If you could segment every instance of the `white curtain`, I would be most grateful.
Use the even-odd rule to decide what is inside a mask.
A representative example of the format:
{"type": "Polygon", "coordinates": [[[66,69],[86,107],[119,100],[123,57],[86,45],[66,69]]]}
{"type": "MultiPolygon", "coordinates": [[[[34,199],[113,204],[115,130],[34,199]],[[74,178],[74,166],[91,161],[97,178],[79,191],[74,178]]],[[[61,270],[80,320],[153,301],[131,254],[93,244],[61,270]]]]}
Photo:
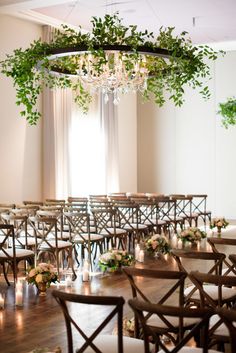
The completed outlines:
{"type": "MultiPolygon", "coordinates": [[[[56,89],[52,90],[45,88],[43,95],[43,141],[44,151],[43,155],[44,161],[44,198],[61,198],[65,199],[69,196],[75,196],[113,192],[119,191],[118,145],[118,128],[116,108],[113,104],[111,96],[108,103],[105,105],[102,95],[94,97],[93,102],[90,106],[87,116],[81,112],[73,101],[72,92],[68,89],[56,89]]],[[[44,40],[48,40],[52,34],[52,29],[45,25],[44,32],[44,40]]]]}
{"type": "Polygon", "coordinates": [[[104,156],[105,160],[104,164],[105,190],[106,193],[113,192],[119,192],[119,166],[118,143],[118,120],[117,107],[113,103],[113,94],[109,94],[109,101],[105,104],[102,93],[100,97],[101,105],[101,111],[100,115],[101,119],[101,128],[103,136],[104,142],[104,156]]]}

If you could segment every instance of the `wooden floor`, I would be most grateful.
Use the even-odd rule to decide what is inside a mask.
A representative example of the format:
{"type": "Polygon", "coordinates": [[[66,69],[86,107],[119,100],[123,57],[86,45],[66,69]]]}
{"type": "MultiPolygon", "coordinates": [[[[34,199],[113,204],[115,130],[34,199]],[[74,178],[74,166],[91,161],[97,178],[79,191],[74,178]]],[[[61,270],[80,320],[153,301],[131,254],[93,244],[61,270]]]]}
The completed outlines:
{"type": "MultiPolygon", "coordinates": [[[[67,353],[66,332],[63,317],[60,308],[51,295],[52,288],[56,288],[82,294],[111,295],[119,295],[124,297],[126,301],[131,297],[131,292],[128,281],[124,274],[104,275],[100,273],[95,273],[90,282],[82,282],[82,277],[78,270],[78,276],[71,288],[67,288],[62,284],[56,286],[52,286],[48,289],[46,297],[39,297],[34,287],[24,283],[24,301],[22,307],[15,307],[14,290],[13,286],[7,287],[2,276],[0,276],[0,291],[5,297],[5,309],[0,311],[0,353],[27,353],[37,347],[48,347],[52,349],[57,346],[61,347],[63,353],[67,353]]],[[[136,267],[143,267],[157,269],[177,269],[175,262],[169,255],[168,258],[146,258],[144,264],[136,263],[136,267]]],[[[148,281],[141,283],[145,288],[146,293],[153,299],[158,299],[165,291],[168,284],[164,281],[158,282],[148,281]]],[[[79,319],[84,321],[89,326],[95,325],[99,315],[97,309],[90,312],[89,316],[83,312],[78,311],[78,315],[79,319]]],[[[205,263],[193,261],[189,261],[189,269],[206,271],[205,263]]],[[[232,226],[221,234],[224,237],[232,237],[236,236],[236,226],[232,226]]],[[[132,318],[132,313],[126,302],[124,309],[124,316],[132,318]]],[[[201,244],[201,250],[209,250],[204,239],[201,244]]],[[[234,253],[235,249],[225,248],[223,252],[230,253],[234,253]]],[[[112,332],[115,324],[106,330],[112,332]]]]}

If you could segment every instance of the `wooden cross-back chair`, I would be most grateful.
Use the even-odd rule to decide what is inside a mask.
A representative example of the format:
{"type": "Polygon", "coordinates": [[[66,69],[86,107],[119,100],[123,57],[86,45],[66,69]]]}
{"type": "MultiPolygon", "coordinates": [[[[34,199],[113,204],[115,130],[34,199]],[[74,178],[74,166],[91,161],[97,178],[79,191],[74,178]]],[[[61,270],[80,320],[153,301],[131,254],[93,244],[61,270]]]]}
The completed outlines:
{"type": "Polygon", "coordinates": [[[149,227],[150,233],[156,233],[161,234],[162,230],[165,231],[166,229],[166,221],[160,219],[159,209],[158,207],[158,203],[155,202],[155,199],[149,199],[146,197],[145,199],[137,198],[131,198],[131,200],[138,204],[140,213],[140,217],[143,223],[149,227]]]}
{"type": "MultiPolygon", "coordinates": [[[[225,247],[230,246],[236,246],[236,239],[228,238],[210,237],[212,238],[207,238],[207,241],[210,245],[214,253],[219,253],[218,247],[220,247],[223,253],[224,252],[225,254],[225,247]]],[[[236,271],[235,266],[234,264],[229,262],[227,257],[223,261],[223,263],[226,267],[222,269],[222,274],[227,275],[236,275],[236,271]]]]}
{"type": "Polygon", "coordinates": [[[129,203],[125,202],[123,203],[115,202],[114,207],[114,208],[116,212],[117,220],[119,223],[119,227],[124,229],[128,233],[129,239],[129,244],[128,246],[130,251],[131,243],[134,248],[134,241],[137,240],[138,242],[147,235],[148,235],[149,231],[148,226],[143,223],[141,219],[140,214],[139,206],[133,202],[129,201],[129,203]]]}
{"type": "Polygon", "coordinates": [[[75,351],[78,353],[90,353],[94,352],[99,353],[144,353],[143,341],[129,337],[123,337],[122,333],[123,311],[124,300],[123,297],[101,296],[96,296],[82,295],[62,292],[55,289],[52,294],[61,308],[65,319],[67,334],[67,340],[68,348],[67,353],[74,353],[75,351]],[[94,313],[98,313],[93,323],[90,327],[86,327],[87,321],[79,322],[79,308],[75,310],[76,303],[78,307],[82,306],[83,313],[87,309],[94,313]],[[117,335],[102,334],[102,330],[115,318],[117,318],[117,335]],[[76,336],[82,339],[76,341],[76,336]],[[100,309],[101,309],[104,314],[100,313],[100,309]],[[100,323],[98,318],[101,318],[100,323]]]}
{"type": "Polygon", "coordinates": [[[96,233],[101,235],[103,236],[105,241],[106,241],[106,248],[109,249],[109,245],[111,245],[111,247],[115,247],[119,248],[120,246],[124,251],[126,248],[128,234],[126,230],[121,228],[117,227],[116,212],[114,209],[108,208],[106,209],[93,209],[92,212],[94,223],[96,229],[96,233]]]}
{"type": "Polygon", "coordinates": [[[78,258],[78,253],[80,250],[81,256],[81,262],[85,257],[85,249],[88,253],[88,258],[92,267],[92,251],[95,250],[94,258],[96,257],[97,247],[99,247],[100,253],[102,253],[103,247],[103,236],[99,234],[93,233],[90,232],[90,215],[84,212],[80,213],[80,212],[75,211],[73,212],[64,212],[64,216],[69,226],[70,240],[73,245],[75,257],[77,264],[80,265],[80,262],[78,258]]]}
{"type": "Polygon", "coordinates": [[[37,215],[34,217],[29,217],[29,222],[34,231],[35,235],[35,262],[39,261],[43,257],[47,256],[54,260],[57,269],[58,275],[60,272],[60,264],[63,269],[65,260],[67,268],[71,268],[73,275],[73,280],[77,277],[74,270],[73,261],[73,246],[71,242],[59,239],[58,240],[57,225],[57,218],[53,217],[46,217],[37,215]],[[59,258],[61,254],[61,259],[59,258]]]}
{"type": "Polygon", "coordinates": [[[12,270],[13,274],[14,284],[17,279],[17,268],[20,261],[27,261],[30,266],[32,266],[34,262],[34,252],[30,250],[26,249],[17,249],[15,245],[15,237],[14,226],[10,224],[0,224],[0,264],[2,265],[4,277],[7,283],[10,287],[10,283],[7,276],[8,269],[7,269],[6,265],[10,266],[12,270]]]}
{"type": "Polygon", "coordinates": [[[207,218],[210,223],[211,219],[211,211],[207,210],[207,194],[188,194],[187,196],[193,197],[192,198],[191,204],[192,202],[192,211],[193,213],[197,213],[199,218],[201,218],[203,221],[205,225],[206,223],[207,218]]]}
{"type": "Polygon", "coordinates": [[[198,309],[170,306],[159,304],[154,304],[139,300],[136,298],[128,301],[129,304],[138,318],[142,328],[144,341],[145,353],[150,353],[149,345],[150,337],[152,337],[155,343],[157,342],[161,349],[160,353],[214,353],[219,353],[219,351],[208,349],[208,330],[209,320],[214,310],[203,308],[198,309]],[[147,318],[149,315],[156,316],[162,319],[163,323],[169,323],[174,320],[178,322],[177,328],[177,338],[174,345],[169,343],[166,345],[164,341],[160,340],[158,330],[157,328],[153,329],[153,327],[149,325],[147,318]],[[184,336],[184,324],[187,320],[194,322],[194,323],[184,336]],[[188,342],[197,336],[199,336],[198,343],[199,347],[192,347],[192,342],[188,342]],[[190,343],[191,345],[186,346],[190,343]]]}
{"type": "Polygon", "coordinates": [[[173,230],[175,234],[177,231],[177,227],[180,227],[182,230],[184,226],[184,219],[181,217],[177,215],[176,208],[176,200],[172,199],[168,196],[159,196],[155,198],[155,202],[157,203],[159,212],[160,219],[166,222],[166,225],[169,231],[169,235],[171,235],[171,231],[173,230]]]}
{"type": "Polygon", "coordinates": [[[173,195],[170,195],[173,200],[176,200],[176,213],[177,217],[179,217],[183,218],[185,227],[186,226],[186,222],[188,226],[193,226],[193,225],[197,227],[198,219],[198,213],[194,213],[192,209],[192,199],[194,199],[190,196],[171,194],[173,195]]]}
{"type": "MultiPolygon", "coordinates": [[[[194,266],[194,262],[191,260],[199,260],[200,262],[205,264],[206,272],[209,274],[222,274],[222,265],[225,258],[225,254],[221,253],[206,252],[196,251],[191,251],[182,249],[172,249],[171,253],[176,261],[180,271],[182,271],[186,273],[190,279],[189,274],[191,270],[188,269],[188,262],[184,262],[190,258],[193,266],[194,266]]],[[[185,304],[190,306],[194,304],[199,306],[200,302],[200,297],[196,287],[193,283],[184,290],[185,304]]],[[[207,290],[216,292],[217,288],[214,286],[207,286],[207,290]]],[[[197,266],[197,261],[196,264],[197,266]]]]}
{"type": "MultiPolygon", "coordinates": [[[[153,270],[133,268],[124,268],[123,271],[126,275],[130,284],[133,298],[137,298],[148,303],[153,303],[162,305],[175,302],[176,306],[184,307],[184,284],[186,276],[186,272],[153,270]],[[162,294],[158,293],[158,286],[166,286],[166,291],[162,294]],[[153,287],[154,293],[150,292],[150,287],[153,287]],[[155,295],[155,301],[153,298],[155,295]]],[[[160,339],[162,335],[167,336],[172,342],[176,343],[176,338],[174,334],[178,334],[178,320],[166,321],[160,317],[149,314],[145,317],[146,323],[154,329],[158,327],[157,331],[160,339]]],[[[140,337],[141,333],[137,315],[134,319],[135,323],[135,337],[140,337]]],[[[187,321],[185,324],[185,330],[189,328],[195,322],[191,321],[187,321]]],[[[156,342],[156,343],[158,347],[158,342],[156,342]]]]}
{"type": "MultiPolygon", "coordinates": [[[[236,298],[236,276],[225,276],[208,274],[195,271],[190,272],[190,277],[193,282],[200,293],[201,303],[200,302],[201,307],[210,307],[214,309],[221,307],[227,307],[235,310],[236,298]],[[208,288],[210,286],[215,286],[216,291],[209,291],[208,288]]],[[[217,345],[219,348],[223,349],[223,345],[229,342],[229,334],[224,324],[222,324],[222,320],[215,314],[210,320],[209,335],[211,342],[211,346],[217,345]]]]}

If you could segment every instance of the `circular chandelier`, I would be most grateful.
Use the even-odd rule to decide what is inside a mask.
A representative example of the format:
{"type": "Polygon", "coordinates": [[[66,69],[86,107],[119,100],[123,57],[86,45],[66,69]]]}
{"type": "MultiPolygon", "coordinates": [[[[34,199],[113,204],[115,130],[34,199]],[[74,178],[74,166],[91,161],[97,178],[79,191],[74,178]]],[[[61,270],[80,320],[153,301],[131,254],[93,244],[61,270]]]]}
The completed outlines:
{"type": "MultiPolygon", "coordinates": [[[[125,94],[125,93],[138,91],[143,92],[147,89],[147,80],[152,77],[147,65],[147,56],[166,58],[171,56],[168,50],[159,48],[141,47],[137,47],[135,51],[135,56],[130,46],[120,45],[102,45],[100,46],[94,46],[93,50],[96,54],[92,53],[88,48],[82,47],[73,47],[61,48],[50,50],[50,54],[47,58],[51,64],[50,71],[61,75],[78,77],[81,81],[83,85],[92,95],[101,91],[103,93],[105,104],[109,99],[109,94],[113,92],[113,103],[118,105],[119,99],[119,93],[125,94]],[[75,62],[76,68],[71,70],[63,68],[63,64],[59,61],[66,57],[70,57],[70,60],[75,62]],[[97,55],[97,51],[103,51],[104,55],[104,61],[100,63],[101,58],[97,55]]],[[[43,61],[41,61],[37,64],[37,68],[41,70],[43,61]]]]}
{"type": "Polygon", "coordinates": [[[21,115],[25,117],[30,124],[36,124],[41,114],[36,108],[37,98],[45,86],[51,88],[70,88],[73,92],[75,100],[86,114],[94,94],[102,92],[106,103],[111,93],[113,94],[113,103],[118,104],[120,94],[125,94],[129,92],[140,92],[143,98],[147,100],[152,99],[160,106],[164,104],[167,94],[177,107],[184,102],[184,90],[186,84],[194,88],[198,88],[203,97],[208,98],[210,94],[208,86],[203,83],[210,74],[209,60],[215,60],[219,55],[207,46],[194,47],[184,31],[178,36],[173,36],[174,28],[160,28],[158,37],[147,31],[138,31],[135,25],[124,26],[117,13],[113,15],[105,15],[104,19],[93,17],[91,22],[93,27],[91,33],[85,33],[81,30],[77,31],[66,26],[61,30],[55,30],[53,40],[49,43],[38,40],[33,42],[27,50],[16,49],[12,55],[8,55],[6,59],[0,62],[1,73],[13,78],[18,105],[24,105],[25,109],[21,111],[21,115]]]}

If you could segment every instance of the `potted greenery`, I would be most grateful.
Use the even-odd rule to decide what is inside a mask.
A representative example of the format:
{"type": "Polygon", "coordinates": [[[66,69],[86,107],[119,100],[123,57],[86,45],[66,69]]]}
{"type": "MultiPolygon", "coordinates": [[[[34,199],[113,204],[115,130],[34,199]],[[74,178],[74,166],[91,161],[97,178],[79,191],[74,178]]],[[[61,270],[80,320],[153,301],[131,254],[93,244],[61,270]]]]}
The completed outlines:
{"type": "MultiPolygon", "coordinates": [[[[208,86],[203,84],[203,79],[210,75],[210,69],[205,59],[215,60],[218,54],[207,46],[193,46],[185,31],[174,37],[174,28],[170,27],[166,29],[161,28],[158,36],[154,37],[153,33],[146,31],[138,31],[135,25],[124,26],[117,14],[113,15],[105,15],[104,19],[92,17],[92,33],[85,33],[81,30],[75,30],[64,26],[62,30],[56,30],[53,40],[49,43],[38,40],[34,41],[25,51],[21,48],[15,49],[13,55],[7,55],[6,59],[0,62],[0,71],[7,76],[12,78],[16,91],[16,104],[25,106],[20,115],[25,117],[30,124],[36,124],[41,114],[36,107],[38,97],[45,86],[52,88],[71,88],[74,94],[74,98],[83,111],[87,112],[93,93],[83,79],[92,70],[93,79],[98,78],[108,66],[110,71],[115,70],[116,62],[116,56],[111,54],[111,61],[107,59],[107,48],[111,53],[114,48],[122,48],[118,53],[117,60],[123,60],[123,67],[130,81],[135,77],[148,76],[139,89],[143,97],[147,100],[153,97],[156,104],[162,106],[165,101],[165,93],[169,93],[169,98],[178,106],[182,105],[185,85],[187,84],[193,88],[198,88],[203,97],[208,98],[210,94],[208,86]],[[94,59],[88,69],[89,55],[92,55],[94,59]],[[143,52],[152,53],[146,56],[143,60],[143,52]],[[142,67],[137,69],[137,65],[142,67]]],[[[126,87],[118,87],[117,93],[126,93],[126,87]]]]}
{"type": "Polygon", "coordinates": [[[235,97],[231,97],[227,99],[227,101],[223,103],[219,103],[219,108],[218,114],[219,114],[223,117],[222,119],[222,123],[225,128],[227,128],[231,125],[236,125],[236,99],[235,97]]]}

